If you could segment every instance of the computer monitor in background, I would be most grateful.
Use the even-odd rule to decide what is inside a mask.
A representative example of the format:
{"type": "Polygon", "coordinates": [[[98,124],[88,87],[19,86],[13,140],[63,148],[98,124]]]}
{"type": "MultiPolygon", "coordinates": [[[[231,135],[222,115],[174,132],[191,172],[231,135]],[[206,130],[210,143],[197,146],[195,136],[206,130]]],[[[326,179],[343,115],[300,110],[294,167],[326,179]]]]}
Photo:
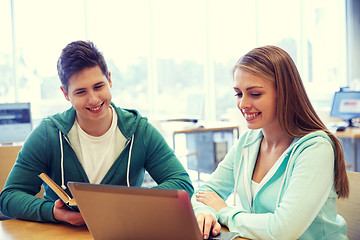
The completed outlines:
{"type": "Polygon", "coordinates": [[[30,107],[30,103],[0,103],[0,144],[11,144],[20,142],[24,142],[27,137],[32,130],[31,112],[30,107]]]}
{"type": "Polygon", "coordinates": [[[335,92],[331,109],[330,116],[338,117],[342,119],[347,121],[348,123],[347,127],[354,127],[352,121],[355,117],[356,118],[360,117],[360,91],[351,91],[345,90],[341,91],[335,92]]]}

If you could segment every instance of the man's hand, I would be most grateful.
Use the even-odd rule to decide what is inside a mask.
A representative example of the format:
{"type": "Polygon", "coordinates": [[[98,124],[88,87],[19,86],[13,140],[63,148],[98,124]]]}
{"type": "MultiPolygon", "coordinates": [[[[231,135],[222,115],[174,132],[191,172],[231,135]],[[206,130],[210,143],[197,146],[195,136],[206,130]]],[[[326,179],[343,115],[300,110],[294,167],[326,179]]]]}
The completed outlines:
{"type": "Polygon", "coordinates": [[[61,199],[59,199],[55,201],[55,204],[53,210],[53,215],[54,217],[57,221],[66,222],[76,226],[81,226],[85,224],[85,223],[82,216],[80,212],[76,212],[69,209],[61,199]]]}

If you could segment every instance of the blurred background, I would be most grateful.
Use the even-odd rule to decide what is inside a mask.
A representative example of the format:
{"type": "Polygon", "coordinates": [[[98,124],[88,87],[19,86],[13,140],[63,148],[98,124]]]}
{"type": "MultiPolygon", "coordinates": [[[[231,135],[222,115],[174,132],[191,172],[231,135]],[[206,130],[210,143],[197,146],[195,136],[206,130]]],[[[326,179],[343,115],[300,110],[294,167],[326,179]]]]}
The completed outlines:
{"type": "Polygon", "coordinates": [[[38,124],[41,118],[67,109],[70,105],[64,98],[59,88],[60,84],[56,69],[56,63],[61,51],[69,42],[77,40],[92,40],[104,54],[112,75],[113,87],[113,100],[118,106],[138,109],[141,114],[153,119],[165,119],[183,116],[194,116],[198,118],[213,121],[236,120],[239,116],[232,87],[231,67],[242,55],[255,47],[270,44],[280,46],[291,54],[300,72],[312,102],[316,109],[327,118],[333,95],[340,87],[352,85],[358,87],[358,68],[351,67],[352,61],[360,59],[358,46],[351,41],[359,40],[358,1],[332,0],[251,0],[137,0],[133,1],[113,0],[65,0],[61,1],[49,0],[0,0],[0,83],[0,103],[21,102],[30,102],[34,128],[38,124]]]}

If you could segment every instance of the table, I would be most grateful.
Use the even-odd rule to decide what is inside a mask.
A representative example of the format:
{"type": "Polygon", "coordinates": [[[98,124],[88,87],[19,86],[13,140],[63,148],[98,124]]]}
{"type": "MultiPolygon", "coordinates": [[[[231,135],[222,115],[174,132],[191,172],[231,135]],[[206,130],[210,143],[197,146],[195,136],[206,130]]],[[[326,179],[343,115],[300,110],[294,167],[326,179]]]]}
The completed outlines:
{"type": "MultiPolygon", "coordinates": [[[[81,227],[77,227],[65,224],[46,223],[42,223],[13,219],[8,220],[0,221],[0,240],[40,240],[44,239],[49,240],[91,240],[93,239],[89,231],[85,226],[81,227]]],[[[229,231],[224,227],[221,229],[224,231],[229,231]]],[[[235,239],[245,239],[239,237],[235,239]]]]}
{"type": "Polygon", "coordinates": [[[346,170],[356,171],[360,172],[360,158],[359,160],[360,155],[358,153],[358,149],[360,149],[360,128],[354,127],[349,127],[342,131],[335,131],[334,134],[338,137],[342,144],[344,149],[345,160],[347,164],[351,164],[351,166],[346,170]]]}
{"type": "Polygon", "coordinates": [[[62,240],[67,239],[86,240],[93,239],[91,235],[86,226],[78,227],[65,224],[42,223],[13,219],[6,220],[0,221],[0,239],[3,240],[40,240],[44,239],[53,240],[62,240]]]}

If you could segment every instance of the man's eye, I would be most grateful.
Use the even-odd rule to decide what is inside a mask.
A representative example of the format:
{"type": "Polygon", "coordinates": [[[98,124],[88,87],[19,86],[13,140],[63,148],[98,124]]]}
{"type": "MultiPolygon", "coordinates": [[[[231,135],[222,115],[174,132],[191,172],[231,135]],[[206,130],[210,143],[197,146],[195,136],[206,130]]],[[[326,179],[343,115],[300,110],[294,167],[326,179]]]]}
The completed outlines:
{"type": "Polygon", "coordinates": [[[74,93],[77,95],[81,95],[85,93],[85,91],[79,91],[74,93]]]}
{"type": "Polygon", "coordinates": [[[105,85],[101,84],[103,85],[97,85],[93,88],[97,89],[100,89],[105,85]]]}

